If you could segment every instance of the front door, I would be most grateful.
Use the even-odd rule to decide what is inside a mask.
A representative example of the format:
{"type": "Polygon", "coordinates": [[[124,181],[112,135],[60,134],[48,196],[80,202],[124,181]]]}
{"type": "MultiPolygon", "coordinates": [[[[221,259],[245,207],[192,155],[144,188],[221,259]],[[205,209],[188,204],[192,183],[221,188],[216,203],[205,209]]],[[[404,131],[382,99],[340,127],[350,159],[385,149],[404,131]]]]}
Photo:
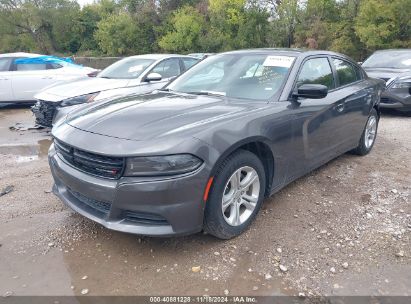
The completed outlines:
{"type": "Polygon", "coordinates": [[[328,57],[310,57],[304,62],[297,78],[294,90],[303,84],[321,84],[327,86],[329,90],[328,94],[325,98],[319,99],[299,98],[298,101],[293,101],[295,118],[293,127],[295,136],[297,160],[294,164],[294,172],[299,175],[309,171],[313,168],[331,159],[337,155],[345,136],[344,125],[344,120],[345,110],[343,101],[340,95],[336,89],[336,83],[330,61],[328,57]]]}
{"type": "Polygon", "coordinates": [[[34,95],[47,86],[52,85],[55,81],[55,71],[53,70],[47,69],[47,63],[19,63],[14,60],[12,67],[12,75],[13,75],[11,84],[13,89],[14,99],[18,101],[30,101],[34,100],[34,95]]]}

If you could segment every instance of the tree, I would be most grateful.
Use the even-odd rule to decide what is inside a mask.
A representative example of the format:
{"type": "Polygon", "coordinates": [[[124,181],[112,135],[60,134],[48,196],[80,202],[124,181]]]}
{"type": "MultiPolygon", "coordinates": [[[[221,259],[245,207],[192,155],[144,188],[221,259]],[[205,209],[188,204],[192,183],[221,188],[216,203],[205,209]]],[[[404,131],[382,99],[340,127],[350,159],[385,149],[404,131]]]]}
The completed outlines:
{"type": "Polygon", "coordinates": [[[338,20],[332,25],[333,27],[331,38],[331,44],[329,47],[331,50],[346,54],[347,55],[358,60],[362,60],[366,55],[365,47],[358,36],[356,32],[354,27],[356,18],[357,18],[359,10],[359,6],[362,0],[344,0],[339,3],[338,12],[339,10],[339,16],[338,20]]]}
{"type": "Polygon", "coordinates": [[[276,2],[276,7],[272,17],[270,20],[272,27],[270,34],[269,40],[271,46],[279,47],[291,47],[294,43],[295,30],[300,18],[301,18],[301,13],[299,7],[299,0],[283,0],[280,2],[276,2]]]}
{"type": "Polygon", "coordinates": [[[137,29],[130,15],[123,13],[109,15],[101,20],[97,26],[97,30],[95,33],[95,38],[104,54],[113,56],[122,55],[128,55],[133,53],[137,46],[136,35],[137,37],[137,29]]]}
{"type": "Polygon", "coordinates": [[[411,1],[407,0],[363,0],[360,6],[358,16],[356,19],[355,29],[362,42],[364,43],[369,50],[386,48],[411,47],[411,20],[409,14],[411,10],[411,1]]]}
{"type": "Polygon", "coordinates": [[[205,18],[194,8],[189,6],[185,6],[174,13],[171,18],[172,31],[169,32],[159,40],[159,46],[163,49],[167,51],[179,52],[183,53],[196,52],[201,49],[201,39],[205,26],[205,18]]]}
{"type": "MultiPolygon", "coordinates": [[[[61,49],[65,51],[64,46],[60,47],[56,40],[56,32],[52,29],[58,24],[69,24],[71,16],[79,11],[79,6],[76,2],[72,2],[68,0],[0,0],[0,5],[1,23],[5,26],[0,29],[0,34],[18,38],[17,39],[21,41],[26,41],[29,50],[36,51],[40,51],[47,54],[53,51],[61,49]]],[[[70,30],[70,26],[64,26],[65,34],[70,30]]]]}

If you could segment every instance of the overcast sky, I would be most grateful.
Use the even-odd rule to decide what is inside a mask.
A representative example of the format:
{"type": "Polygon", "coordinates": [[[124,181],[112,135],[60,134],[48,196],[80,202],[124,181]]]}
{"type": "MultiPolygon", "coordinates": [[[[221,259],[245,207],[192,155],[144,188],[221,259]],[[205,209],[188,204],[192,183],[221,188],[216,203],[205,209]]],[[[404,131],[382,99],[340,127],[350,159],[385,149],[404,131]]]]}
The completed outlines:
{"type": "Polygon", "coordinates": [[[93,0],[77,0],[77,1],[80,5],[81,7],[87,4],[93,3],[95,1],[93,0]]]}

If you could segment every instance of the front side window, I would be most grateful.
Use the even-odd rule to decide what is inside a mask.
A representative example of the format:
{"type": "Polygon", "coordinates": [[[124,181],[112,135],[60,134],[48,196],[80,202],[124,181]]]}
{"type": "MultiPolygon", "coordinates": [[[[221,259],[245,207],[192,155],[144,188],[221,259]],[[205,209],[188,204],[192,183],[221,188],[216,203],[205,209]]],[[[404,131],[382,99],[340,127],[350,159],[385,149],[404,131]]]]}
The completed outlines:
{"type": "Polygon", "coordinates": [[[26,63],[22,62],[20,63],[17,58],[17,60],[14,61],[15,70],[18,71],[33,71],[46,70],[47,68],[47,64],[45,63],[26,63]]]}
{"type": "Polygon", "coordinates": [[[11,59],[9,58],[0,58],[0,72],[9,71],[10,63],[11,63],[11,59]]]}
{"type": "Polygon", "coordinates": [[[208,58],[194,66],[171,84],[168,88],[173,91],[195,94],[205,94],[210,93],[229,97],[254,100],[267,100],[277,94],[285,80],[294,61],[295,57],[282,55],[256,54],[240,54],[226,54],[216,55],[208,58]]]}
{"type": "Polygon", "coordinates": [[[180,68],[179,59],[175,58],[171,59],[168,59],[161,62],[155,67],[153,69],[151,72],[157,73],[161,75],[163,79],[172,77],[177,76],[181,73],[180,68]]]}
{"type": "Polygon", "coordinates": [[[352,64],[346,61],[335,58],[332,59],[334,60],[332,60],[336,70],[339,84],[339,86],[343,86],[357,81],[358,79],[359,81],[359,76],[357,72],[355,70],[352,64]]]}
{"type": "Polygon", "coordinates": [[[324,85],[331,89],[335,88],[334,78],[331,67],[327,58],[314,58],[308,60],[304,63],[297,80],[297,88],[304,84],[319,84],[324,85]]]}
{"type": "Polygon", "coordinates": [[[116,62],[105,69],[99,73],[97,77],[101,78],[116,79],[131,79],[138,78],[150,65],[154,63],[154,60],[150,59],[135,58],[131,57],[130,58],[126,58],[116,62]]]}

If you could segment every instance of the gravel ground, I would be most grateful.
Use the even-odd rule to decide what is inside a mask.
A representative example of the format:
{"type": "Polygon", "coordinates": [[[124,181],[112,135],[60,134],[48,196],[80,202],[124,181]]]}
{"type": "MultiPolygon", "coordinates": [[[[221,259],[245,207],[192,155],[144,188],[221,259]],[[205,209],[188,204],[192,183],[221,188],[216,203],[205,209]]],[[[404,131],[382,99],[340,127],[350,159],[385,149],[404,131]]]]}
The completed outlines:
{"type": "Polygon", "coordinates": [[[411,177],[411,118],[394,114],[384,114],[380,122],[379,136],[371,154],[365,157],[344,155],[291,184],[267,200],[252,227],[244,234],[230,241],[222,241],[203,234],[177,238],[148,238],[110,231],[70,211],[51,193],[52,181],[45,155],[50,141],[47,131],[24,129],[34,121],[28,109],[3,109],[0,114],[0,192],[8,187],[12,191],[0,197],[0,295],[199,295],[382,295],[411,295],[411,207],[410,203],[411,177]],[[23,129],[13,131],[8,128],[18,122],[23,123],[23,129]]]}

